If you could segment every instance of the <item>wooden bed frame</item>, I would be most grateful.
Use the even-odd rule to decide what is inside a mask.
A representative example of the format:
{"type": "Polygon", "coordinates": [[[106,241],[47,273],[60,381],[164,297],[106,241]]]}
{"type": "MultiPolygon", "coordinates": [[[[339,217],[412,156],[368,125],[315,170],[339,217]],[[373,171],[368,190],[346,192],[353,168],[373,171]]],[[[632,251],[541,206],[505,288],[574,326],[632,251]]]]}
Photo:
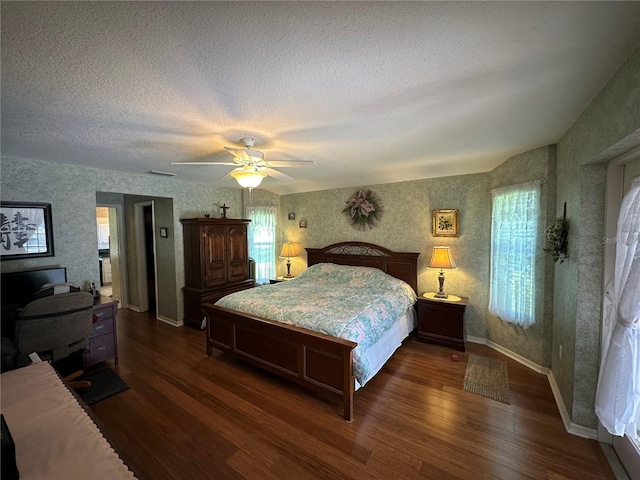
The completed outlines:
{"type": "MultiPolygon", "coordinates": [[[[293,381],[322,395],[342,398],[344,418],[350,422],[353,418],[353,397],[355,386],[355,379],[353,375],[353,351],[357,343],[259,317],[206,303],[201,306],[207,321],[207,355],[211,356],[214,348],[236,355],[268,371],[293,381]]],[[[417,253],[405,253],[393,252],[383,247],[362,242],[344,242],[331,245],[321,249],[307,248],[308,266],[320,263],[374,267],[404,281],[417,291],[417,253]]]]}

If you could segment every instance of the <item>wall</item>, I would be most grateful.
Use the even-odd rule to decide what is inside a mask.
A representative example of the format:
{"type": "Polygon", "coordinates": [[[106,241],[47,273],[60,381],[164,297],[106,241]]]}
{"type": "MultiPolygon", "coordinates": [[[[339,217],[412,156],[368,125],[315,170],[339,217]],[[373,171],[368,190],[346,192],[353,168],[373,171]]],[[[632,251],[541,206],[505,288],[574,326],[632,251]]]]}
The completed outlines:
{"type": "MultiPolygon", "coordinates": [[[[218,206],[224,203],[232,207],[229,212],[242,212],[242,189],[223,188],[142,174],[138,175],[72,165],[3,156],[0,160],[0,196],[3,201],[27,201],[52,203],[52,209],[55,256],[35,259],[2,261],[2,270],[8,272],[51,265],[67,267],[69,281],[85,287],[89,281],[99,284],[99,267],[96,258],[96,234],[97,228],[95,210],[98,191],[172,198],[174,213],[169,232],[175,243],[175,294],[177,321],[182,322],[183,315],[182,290],[184,283],[183,242],[182,229],[179,219],[203,215],[205,211],[219,212],[218,206]]],[[[240,218],[239,214],[231,214],[229,218],[240,218]]]]}
{"type": "MultiPolygon", "coordinates": [[[[544,267],[537,280],[541,292],[540,327],[520,331],[517,336],[508,334],[514,329],[500,328],[493,322],[488,330],[490,228],[491,214],[491,186],[534,180],[545,180],[553,191],[555,186],[549,176],[553,175],[555,166],[555,150],[551,146],[513,158],[499,172],[438,178],[362,187],[372,189],[382,200],[384,213],[378,226],[368,231],[360,231],[350,226],[341,211],[355,188],[329,190],[280,196],[279,224],[283,226],[284,240],[298,242],[303,247],[316,248],[343,241],[360,241],[378,244],[395,251],[418,252],[418,293],[438,290],[437,271],[426,269],[434,245],[449,245],[459,270],[446,272],[445,291],[469,297],[470,301],[467,311],[467,335],[489,338],[537,363],[549,366],[549,356],[544,344],[546,338],[550,337],[550,313],[552,293],[545,291],[553,285],[548,281],[549,273],[544,267]],[[436,209],[459,209],[459,237],[432,237],[432,212],[436,209]],[[287,213],[295,213],[295,220],[288,220],[287,213]],[[307,222],[307,229],[298,226],[301,220],[307,222]]],[[[292,260],[292,274],[299,274],[306,266],[306,256],[292,260]]],[[[543,210],[545,214],[554,195],[543,195],[543,210]]],[[[278,275],[285,273],[285,260],[280,260],[278,275]]],[[[543,267],[547,264],[542,253],[540,257],[543,267]]]]}
{"type": "Polygon", "coordinates": [[[501,345],[541,366],[550,367],[551,342],[553,323],[553,311],[554,263],[550,255],[546,254],[543,249],[545,245],[545,228],[555,220],[555,198],[556,150],[555,146],[549,146],[527,152],[513,157],[497,167],[490,173],[491,188],[495,188],[538,180],[544,182],[540,188],[540,213],[537,240],[538,247],[536,259],[536,284],[539,290],[536,300],[535,311],[535,322],[528,330],[504,321],[488,313],[487,318],[487,339],[501,345]]]}
{"type": "Polygon", "coordinates": [[[562,202],[567,201],[567,217],[570,223],[568,261],[555,267],[554,315],[552,341],[552,371],[559,386],[561,395],[574,423],[592,428],[597,426],[594,405],[599,365],[602,300],[604,215],[606,162],[640,144],[640,50],[636,50],[589,105],[560,140],[557,147],[557,185],[556,208],[560,210],[562,202]],[[558,356],[560,344],[563,348],[563,357],[558,356]]]}

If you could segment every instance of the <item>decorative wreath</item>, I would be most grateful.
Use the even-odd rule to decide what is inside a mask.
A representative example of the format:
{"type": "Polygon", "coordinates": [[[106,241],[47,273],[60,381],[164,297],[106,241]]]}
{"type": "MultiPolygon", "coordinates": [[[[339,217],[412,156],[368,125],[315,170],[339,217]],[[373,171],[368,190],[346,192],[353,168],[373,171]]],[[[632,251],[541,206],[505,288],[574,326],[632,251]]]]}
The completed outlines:
{"type": "Polygon", "coordinates": [[[383,211],[382,204],[379,196],[370,190],[357,190],[346,202],[347,206],[342,210],[351,226],[359,230],[368,230],[376,226],[382,215],[383,211]]]}
{"type": "Polygon", "coordinates": [[[566,258],[568,258],[568,221],[564,218],[560,217],[556,219],[555,223],[551,225],[545,230],[547,241],[547,246],[544,250],[552,255],[554,262],[558,262],[563,263],[566,258]]]}

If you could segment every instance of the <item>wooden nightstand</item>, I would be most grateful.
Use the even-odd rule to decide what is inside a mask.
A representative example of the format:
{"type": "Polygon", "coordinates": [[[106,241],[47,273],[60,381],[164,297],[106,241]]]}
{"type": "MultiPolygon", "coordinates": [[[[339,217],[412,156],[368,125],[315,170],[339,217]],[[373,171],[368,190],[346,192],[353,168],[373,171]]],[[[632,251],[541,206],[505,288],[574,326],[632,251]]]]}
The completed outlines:
{"type": "Polygon", "coordinates": [[[465,309],[468,302],[468,297],[457,297],[450,295],[448,299],[427,298],[423,295],[419,295],[416,305],[418,320],[418,340],[428,342],[444,345],[461,351],[465,351],[466,339],[464,316],[465,309]],[[450,300],[457,298],[461,300],[454,301],[450,300]]]}
{"type": "Polygon", "coordinates": [[[269,280],[270,284],[274,284],[290,280],[295,277],[287,278],[282,277],[278,277],[275,279],[271,279],[269,280]]]}

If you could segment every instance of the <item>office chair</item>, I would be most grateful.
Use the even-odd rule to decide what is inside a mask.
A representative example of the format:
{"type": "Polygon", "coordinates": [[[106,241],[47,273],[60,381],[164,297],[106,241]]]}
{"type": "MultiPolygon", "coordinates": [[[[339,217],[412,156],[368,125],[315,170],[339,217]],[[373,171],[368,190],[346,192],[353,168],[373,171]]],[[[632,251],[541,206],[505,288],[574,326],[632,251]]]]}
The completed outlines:
{"type": "MultiPolygon", "coordinates": [[[[44,360],[57,361],[67,357],[71,354],[84,348],[91,332],[93,321],[93,296],[87,292],[78,291],[66,293],[48,295],[31,301],[20,312],[15,325],[15,345],[19,353],[29,354],[35,352],[44,360]]],[[[70,381],[82,374],[81,370],[65,377],[71,387],[80,388],[91,386],[89,381],[72,382],[70,381]]]]}

